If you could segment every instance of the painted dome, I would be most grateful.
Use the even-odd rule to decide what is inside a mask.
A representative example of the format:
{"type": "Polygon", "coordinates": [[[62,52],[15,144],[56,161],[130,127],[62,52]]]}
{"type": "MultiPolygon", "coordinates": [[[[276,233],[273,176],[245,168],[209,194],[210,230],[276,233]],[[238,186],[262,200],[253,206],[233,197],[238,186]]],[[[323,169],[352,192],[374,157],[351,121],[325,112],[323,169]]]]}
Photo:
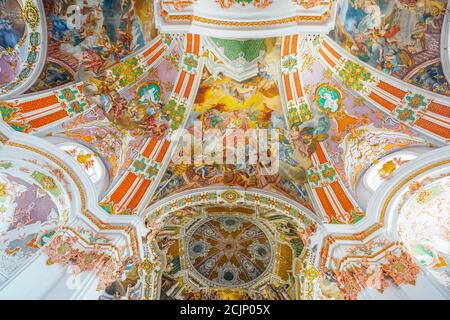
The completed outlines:
{"type": "Polygon", "coordinates": [[[188,261],[192,264],[193,268],[213,285],[217,286],[234,287],[243,287],[258,280],[258,279],[268,268],[272,260],[271,244],[267,236],[260,228],[250,221],[237,217],[228,217],[225,216],[206,220],[201,220],[192,233],[188,235],[187,246],[188,261]]]}
{"type": "Polygon", "coordinates": [[[13,169],[16,165],[7,161],[1,161],[0,178],[0,255],[2,263],[0,267],[0,285],[40,249],[48,243],[50,238],[59,222],[62,214],[62,207],[49,188],[52,178],[41,175],[36,171],[28,175],[13,169]]]}
{"type": "Polygon", "coordinates": [[[383,297],[448,298],[449,201],[448,186],[450,127],[450,44],[449,0],[84,0],[0,0],[0,298],[21,294],[26,298],[187,299],[372,299],[383,297]],[[34,290],[20,289],[32,267],[44,278],[48,269],[54,273],[47,285],[39,287],[40,278],[30,285],[34,290]],[[78,285],[79,275],[90,273],[89,280],[78,285]],[[435,169],[443,174],[438,181],[431,178],[435,169]]]}

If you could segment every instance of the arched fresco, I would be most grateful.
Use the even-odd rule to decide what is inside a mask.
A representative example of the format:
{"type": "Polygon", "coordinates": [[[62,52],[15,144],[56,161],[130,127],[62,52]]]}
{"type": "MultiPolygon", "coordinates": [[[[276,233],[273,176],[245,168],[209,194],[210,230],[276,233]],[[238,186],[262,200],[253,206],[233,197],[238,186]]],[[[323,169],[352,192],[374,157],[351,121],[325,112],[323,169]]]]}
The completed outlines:
{"type": "Polygon", "coordinates": [[[108,177],[108,173],[105,166],[102,161],[95,152],[84,146],[76,143],[66,141],[59,144],[58,143],[58,147],[64,151],[73,158],[75,159],[78,164],[82,167],[89,178],[96,188],[97,192],[100,194],[105,190],[109,181],[108,177]]]}
{"type": "Polygon", "coordinates": [[[183,208],[204,203],[213,204],[226,204],[230,205],[244,204],[248,206],[255,206],[269,208],[280,214],[285,214],[295,219],[299,226],[305,233],[305,239],[309,238],[317,231],[319,218],[314,215],[310,210],[287,198],[270,192],[253,189],[218,187],[210,187],[191,190],[172,195],[170,203],[163,201],[159,201],[155,203],[146,210],[146,214],[144,218],[145,225],[149,230],[148,238],[152,239],[157,232],[158,226],[164,223],[164,220],[167,219],[170,213],[183,208]]]}
{"type": "Polygon", "coordinates": [[[20,2],[16,0],[14,1],[3,1],[0,3],[1,11],[0,17],[1,21],[0,28],[1,35],[0,38],[1,58],[0,63],[1,69],[0,85],[3,86],[14,80],[17,75],[20,71],[21,60],[20,53],[20,49],[26,37],[26,23],[22,16],[22,10],[20,2]]]}
{"type": "Polygon", "coordinates": [[[62,86],[71,83],[75,81],[75,71],[73,70],[67,65],[59,61],[55,61],[47,60],[39,78],[27,92],[28,93],[33,93],[51,89],[53,88],[62,86]]]}
{"type": "Polygon", "coordinates": [[[450,194],[450,178],[449,174],[442,174],[431,176],[419,182],[403,196],[403,200],[398,210],[399,217],[398,226],[398,233],[400,238],[406,245],[412,254],[420,264],[424,266],[438,281],[448,288],[450,288],[450,270],[449,266],[450,260],[450,218],[448,214],[450,211],[450,202],[448,201],[450,194]]]}
{"type": "Polygon", "coordinates": [[[368,169],[371,165],[375,164],[386,155],[395,151],[415,146],[422,146],[426,145],[425,141],[397,132],[383,129],[377,129],[368,125],[367,127],[361,127],[348,134],[345,138],[342,147],[345,151],[343,156],[345,165],[345,174],[353,191],[359,179],[364,171],[368,169]]]}
{"type": "Polygon", "coordinates": [[[334,39],[343,47],[366,63],[388,74],[420,87],[437,93],[449,95],[450,91],[449,80],[445,78],[441,63],[429,64],[430,59],[439,61],[441,53],[440,49],[441,33],[447,6],[447,0],[421,0],[417,1],[399,0],[392,1],[388,0],[344,0],[340,8],[334,33],[334,39]]]}
{"type": "Polygon", "coordinates": [[[239,217],[221,216],[218,217],[202,220],[189,232],[186,241],[186,248],[188,253],[187,260],[193,267],[206,281],[214,286],[233,287],[245,287],[257,281],[266,271],[273,260],[271,249],[271,245],[268,237],[261,227],[256,225],[252,222],[239,217]]]}
{"type": "Polygon", "coordinates": [[[302,297],[317,294],[329,295],[335,290],[331,282],[323,283],[329,288],[315,289],[308,293],[309,282],[298,274],[308,269],[310,253],[307,244],[309,235],[296,219],[270,209],[254,208],[240,204],[228,205],[210,203],[181,209],[175,212],[166,219],[149,246],[161,263],[157,281],[147,286],[157,288],[157,296],[163,299],[185,299],[189,300],[210,299],[298,299],[302,297]]]}
{"type": "Polygon", "coordinates": [[[40,168],[31,162],[4,159],[0,159],[0,226],[0,253],[1,259],[0,276],[0,285],[7,280],[41,248],[48,244],[56,229],[69,214],[70,198],[53,175],[49,175],[44,168],[40,168]]]}

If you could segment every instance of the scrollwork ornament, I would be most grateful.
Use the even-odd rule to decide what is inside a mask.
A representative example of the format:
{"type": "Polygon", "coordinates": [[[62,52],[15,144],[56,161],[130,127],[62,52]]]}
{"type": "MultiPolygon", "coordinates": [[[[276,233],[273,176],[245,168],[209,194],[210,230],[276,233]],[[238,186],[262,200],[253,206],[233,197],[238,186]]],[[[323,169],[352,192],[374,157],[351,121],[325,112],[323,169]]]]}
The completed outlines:
{"type": "Polygon", "coordinates": [[[39,11],[35,4],[30,0],[27,0],[22,10],[22,15],[27,24],[30,26],[33,31],[35,31],[38,26],[40,22],[40,18],[39,11]]]}

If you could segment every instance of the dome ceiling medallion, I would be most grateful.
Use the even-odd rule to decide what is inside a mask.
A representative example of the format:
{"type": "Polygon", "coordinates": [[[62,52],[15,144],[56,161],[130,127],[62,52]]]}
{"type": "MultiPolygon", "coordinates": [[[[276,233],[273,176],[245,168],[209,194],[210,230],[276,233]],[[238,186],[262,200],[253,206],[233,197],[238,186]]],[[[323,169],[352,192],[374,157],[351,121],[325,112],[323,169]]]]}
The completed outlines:
{"type": "Polygon", "coordinates": [[[272,262],[272,250],[269,238],[261,227],[246,219],[230,216],[218,217],[200,220],[187,236],[186,247],[187,259],[193,268],[209,285],[221,287],[233,287],[242,288],[253,284],[269,271],[269,266],[272,262]]]}
{"type": "Polygon", "coordinates": [[[275,36],[302,32],[313,33],[327,33],[334,28],[334,18],[336,10],[336,2],[332,0],[321,1],[313,0],[294,0],[290,1],[280,0],[206,0],[174,1],[160,0],[155,2],[155,16],[157,25],[162,33],[174,33],[190,31],[194,33],[231,38],[255,38],[275,36]]]}

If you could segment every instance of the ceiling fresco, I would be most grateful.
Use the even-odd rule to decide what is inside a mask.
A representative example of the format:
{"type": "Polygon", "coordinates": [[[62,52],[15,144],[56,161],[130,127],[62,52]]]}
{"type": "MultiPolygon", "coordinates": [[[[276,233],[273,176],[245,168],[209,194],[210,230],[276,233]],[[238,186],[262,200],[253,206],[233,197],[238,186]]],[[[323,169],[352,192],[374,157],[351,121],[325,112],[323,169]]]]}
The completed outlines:
{"type": "MultiPolygon", "coordinates": [[[[47,243],[58,222],[59,216],[57,205],[53,201],[46,191],[36,183],[32,184],[3,172],[0,178],[2,221],[2,230],[0,230],[0,246],[2,253],[2,275],[6,276],[12,273],[43,246],[47,243]]],[[[1,276],[0,283],[7,279],[1,276]]]]}
{"type": "Polygon", "coordinates": [[[160,250],[164,252],[169,265],[162,276],[163,282],[161,295],[166,299],[172,298],[194,300],[207,298],[212,299],[242,298],[259,299],[267,298],[279,299],[300,297],[301,293],[294,285],[300,281],[294,275],[296,269],[300,268],[308,255],[304,243],[307,239],[302,235],[301,227],[290,219],[273,213],[268,210],[256,211],[249,207],[222,208],[217,206],[208,207],[196,207],[183,210],[170,217],[158,233],[155,239],[160,250]],[[281,261],[274,258],[280,255],[284,256],[281,261]]]}
{"type": "Polygon", "coordinates": [[[419,182],[417,190],[411,190],[405,195],[400,207],[400,219],[398,229],[400,237],[411,249],[414,255],[422,265],[426,266],[446,287],[450,287],[450,271],[448,266],[449,262],[448,215],[444,213],[449,211],[447,198],[449,194],[450,180],[448,174],[441,174],[431,177],[427,177],[428,180],[419,182]]]}
{"type": "Polygon", "coordinates": [[[412,299],[450,299],[449,246],[450,99],[449,4],[446,0],[269,0],[263,1],[167,0],[0,0],[0,298],[140,300],[221,300],[236,299],[307,300],[412,299]],[[86,277],[75,290],[62,282],[71,277],[86,277]],[[26,274],[49,275],[47,284],[40,287],[40,279],[27,281],[26,274]]]}
{"type": "Polygon", "coordinates": [[[38,81],[26,92],[31,93],[47,90],[52,88],[57,87],[74,82],[75,78],[75,71],[74,71],[64,63],[53,61],[47,60],[43,70],[40,75],[38,81]]]}
{"type": "Polygon", "coordinates": [[[0,20],[1,24],[1,36],[0,41],[1,55],[0,64],[2,72],[0,79],[0,85],[4,85],[12,81],[20,71],[21,58],[20,53],[24,40],[26,23],[23,19],[21,11],[21,4],[17,1],[5,1],[0,2],[1,8],[0,20]]]}
{"type": "MultiPolygon", "coordinates": [[[[181,191],[194,187],[217,185],[236,185],[248,188],[274,189],[295,199],[308,207],[312,208],[311,204],[308,204],[308,196],[302,184],[306,181],[306,170],[311,164],[307,157],[293,146],[291,135],[287,132],[277,83],[268,75],[259,75],[245,82],[241,83],[225,77],[214,79],[209,73],[205,72],[187,126],[188,130],[193,131],[195,121],[200,121],[204,130],[216,129],[223,133],[228,129],[239,129],[244,130],[261,128],[278,130],[281,134],[279,138],[281,158],[280,168],[278,174],[270,175],[265,175],[260,163],[253,165],[216,164],[208,165],[195,163],[191,166],[184,165],[170,164],[160,187],[155,196],[159,197],[177,189],[181,191]]],[[[205,135],[203,149],[212,148],[216,141],[210,141],[205,135]]]]}
{"type": "Polygon", "coordinates": [[[157,35],[152,21],[153,11],[150,1],[123,1],[119,0],[107,1],[92,0],[80,2],[74,0],[56,1],[45,0],[44,5],[46,9],[46,17],[49,24],[49,57],[66,63],[80,75],[82,69],[91,69],[98,70],[119,61],[124,57],[143,46],[157,35]]]}
{"type": "Polygon", "coordinates": [[[315,135],[312,139],[318,141],[323,141],[335,165],[337,171],[348,187],[353,186],[359,173],[376,159],[364,161],[363,157],[373,157],[380,158],[387,152],[410,145],[426,143],[410,129],[379,111],[371,107],[369,103],[344,86],[340,82],[327,67],[323,66],[317,58],[313,56],[309,48],[305,48],[303,52],[303,63],[301,71],[305,93],[319,121],[319,126],[315,131],[315,135]],[[349,146],[350,141],[356,141],[360,144],[366,144],[367,148],[362,151],[357,151],[349,146]],[[362,133],[373,134],[377,136],[371,145],[367,137],[362,133]],[[392,137],[390,141],[382,138],[383,133],[392,137]],[[378,152],[373,152],[374,148],[379,148],[378,152]],[[358,164],[358,162],[366,162],[366,164],[358,164]],[[351,177],[356,173],[356,177],[351,177]]]}
{"type": "Polygon", "coordinates": [[[13,96],[18,92],[24,92],[33,85],[34,81],[41,71],[43,67],[47,45],[47,40],[45,34],[46,26],[43,9],[40,1],[34,0],[19,0],[7,1],[5,0],[0,2],[0,7],[1,11],[0,18],[0,70],[2,71],[0,75],[0,94],[3,96],[13,96]]]}
{"type": "Polygon", "coordinates": [[[256,282],[264,273],[273,259],[269,240],[267,236],[261,228],[248,221],[238,218],[224,216],[204,221],[200,221],[196,229],[189,234],[187,240],[187,260],[198,273],[214,286],[235,287],[246,286],[253,282],[256,282]]]}
{"type": "Polygon", "coordinates": [[[293,33],[313,31],[317,33],[327,33],[333,28],[335,23],[334,18],[336,7],[335,1],[297,0],[216,0],[206,0],[170,1],[162,0],[157,2],[155,9],[155,19],[160,29],[164,32],[185,32],[185,30],[195,29],[204,34],[213,37],[218,29],[229,38],[244,39],[273,36],[275,34],[281,35],[293,33]]]}
{"type": "Polygon", "coordinates": [[[65,191],[65,187],[53,177],[54,171],[48,164],[30,160],[8,159],[0,159],[0,210],[1,214],[0,245],[1,251],[0,284],[4,281],[20,267],[42,247],[48,244],[50,238],[55,232],[55,228],[68,213],[70,204],[70,195],[65,191]]]}

